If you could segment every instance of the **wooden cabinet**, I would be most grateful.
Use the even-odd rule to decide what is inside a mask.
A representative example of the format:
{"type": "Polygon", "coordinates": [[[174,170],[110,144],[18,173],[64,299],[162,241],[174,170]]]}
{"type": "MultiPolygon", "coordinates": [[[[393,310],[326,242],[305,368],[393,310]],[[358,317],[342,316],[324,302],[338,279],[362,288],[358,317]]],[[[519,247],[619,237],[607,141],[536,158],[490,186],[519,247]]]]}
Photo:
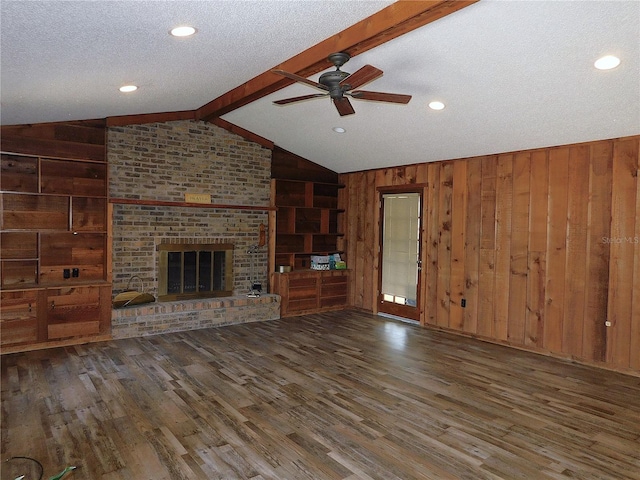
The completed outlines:
{"type": "Polygon", "coordinates": [[[272,206],[276,207],[270,218],[270,242],[272,272],[271,281],[272,291],[281,296],[281,313],[283,317],[345,308],[348,304],[348,270],[311,270],[311,257],[315,255],[322,256],[339,253],[345,261],[342,240],[342,210],[338,208],[338,197],[342,184],[294,179],[272,179],[272,206]],[[291,266],[291,272],[279,273],[279,266],[291,266]]]}
{"type": "Polygon", "coordinates": [[[285,317],[304,314],[345,308],[348,304],[348,270],[315,271],[311,270],[299,270],[287,273],[276,273],[273,287],[274,293],[281,295],[281,316],[285,317]]]}
{"type": "Polygon", "coordinates": [[[0,334],[3,346],[22,345],[109,334],[110,326],[110,302],[111,292],[109,273],[107,161],[54,158],[3,152],[1,156],[0,197],[0,287],[2,291],[2,330],[0,334]]]}
{"type": "Polygon", "coordinates": [[[34,290],[25,291],[0,292],[0,343],[2,346],[15,344],[29,344],[39,342],[38,326],[38,291],[34,290]]]}
{"type": "Polygon", "coordinates": [[[66,287],[46,290],[46,301],[47,309],[46,322],[48,339],[57,339],[80,336],[106,334],[109,326],[106,320],[111,312],[111,291],[110,287],[100,286],[83,286],[79,287],[66,287]],[[109,314],[107,318],[105,313],[109,314]],[[103,312],[105,308],[107,312],[103,312]]]}
{"type": "Polygon", "coordinates": [[[275,241],[274,254],[276,266],[283,265],[290,266],[294,269],[310,269],[310,256],[315,255],[326,255],[334,253],[341,253],[339,217],[343,211],[337,208],[338,192],[342,185],[308,181],[273,179],[272,184],[272,201],[277,210],[275,214],[275,241]]]}
{"type": "Polygon", "coordinates": [[[111,298],[111,287],[107,285],[93,285],[88,286],[15,290],[5,290],[0,293],[0,343],[3,347],[12,346],[30,346],[36,344],[45,344],[52,341],[62,341],[72,339],[86,339],[87,337],[108,335],[110,330],[111,298]]]}

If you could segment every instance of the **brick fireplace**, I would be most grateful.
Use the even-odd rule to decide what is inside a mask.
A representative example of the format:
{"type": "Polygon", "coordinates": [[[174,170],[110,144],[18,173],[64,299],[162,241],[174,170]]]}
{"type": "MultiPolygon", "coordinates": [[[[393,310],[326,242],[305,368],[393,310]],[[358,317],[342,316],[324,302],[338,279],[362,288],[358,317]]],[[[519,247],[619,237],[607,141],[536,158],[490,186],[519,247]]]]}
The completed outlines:
{"type": "MultiPolygon", "coordinates": [[[[245,306],[246,294],[251,286],[252,264],[258,280],[267,286],[267,248],[261,247],[252,259],[248,251],[257,243],[261,224],[267,225],[270,194],[271,151],[210,123],[191,121],[176,121],[163,123],[110,127],[108,131],[108,152],[111,198],[113,210],[113,296],[126,289],[129,279],[134,275],[142,278],[145,290],[158,298],[159,290],[161,245],[182,243],[219,244],[233,245],[231,277],[225,287],[231,294],[227,299],[226,306],[245,306]],[[211,205],[195,206],[185,204],[185,194],[202,194],[211,198],[211,205]],[[128,202],[117,202],[125,198],[128,202]]],[[[178,312],[217,308],[225,305],[223,300],[182,299],[182,304],[176,307],[162,303],[147,306],[138,330],[133,313],[114,310],[112,325],[114,337],[123,336],[196,328],[229,322],[229,318],[219,313],[218,318],[202,322],[202,312],[190,314],[195,318],[191,324],[185,322],[185,314],[178,312]],[[159,309],[161,304],[169,314],[163,316],[160,327],[145,330],[149,315],[155,316],[149,309],[159,309]]],[[[259,309],[246,315],[235,315],[235,321],[248,321],[278,317],[266,294],[259,303],[269,306],[263,316],[259,309]]]]}

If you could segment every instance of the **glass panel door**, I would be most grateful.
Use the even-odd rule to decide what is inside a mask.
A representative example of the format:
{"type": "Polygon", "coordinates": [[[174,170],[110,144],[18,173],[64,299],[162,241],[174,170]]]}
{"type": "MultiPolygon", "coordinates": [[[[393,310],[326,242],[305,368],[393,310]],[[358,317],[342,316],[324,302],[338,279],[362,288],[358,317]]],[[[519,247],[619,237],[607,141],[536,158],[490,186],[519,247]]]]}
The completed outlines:
{"type": "Polygon", "coordinates": [[[422,197],[420,193],[414,192],[407,193],[382,193],[381,198],[382,225],[379,311],[417,320],[419,319],[420,245],[421,219],[421,209],[422,197]]]}

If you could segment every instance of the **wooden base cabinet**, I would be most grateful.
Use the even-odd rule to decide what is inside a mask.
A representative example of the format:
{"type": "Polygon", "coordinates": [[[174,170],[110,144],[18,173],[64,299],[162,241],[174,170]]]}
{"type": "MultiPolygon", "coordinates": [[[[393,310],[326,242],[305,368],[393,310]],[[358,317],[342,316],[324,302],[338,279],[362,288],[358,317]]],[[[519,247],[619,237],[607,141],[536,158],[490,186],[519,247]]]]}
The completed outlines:
{"type": "Polygon", "coordinates": [[[111,291],[110,287],[75,287],[47,289],[47,338],[51,340],[72,337],[99,335],[108,333],[111,309],[110,307],[111,291]],[[103,309],[108,310],[103,313],[103,309]]]}
{"type": "MultiPolygon", "coordinates": [[[[68,343],[78,343],[82,341],[110,335],[111,285],[87,285],[0,292],[0,343],[4,350],[8,347],[57,345],[68,343]]],[[[11,348],[10,351],[17,351],[21,348],[11,348]]]]}
{"type": "Polygon", "coordinates": [[[298,270],[292,272],[275,274],[274,293],[281,295],[281,316],[284,317],[341,309],[348,306],[348,270],[332,270],[326,271],[298,270]]]}

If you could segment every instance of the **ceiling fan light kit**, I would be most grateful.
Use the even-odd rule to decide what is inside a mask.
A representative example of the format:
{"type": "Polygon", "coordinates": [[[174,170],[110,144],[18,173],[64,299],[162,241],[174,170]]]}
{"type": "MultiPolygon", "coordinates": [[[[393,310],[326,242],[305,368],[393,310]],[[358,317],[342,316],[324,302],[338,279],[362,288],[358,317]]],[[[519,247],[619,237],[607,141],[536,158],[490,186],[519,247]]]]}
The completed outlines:
{"type": "Polygon", "coordinates": [[[313,87],[325,91],[324,93],[306,95],[275,101],[274,104],[283,105],[316,98],[330,96],[340,116],[354,114],[355,112],[348,97],[360,100],[374,101],[403,104],[407,104],[412,99],[410,95],[388,93],[359,90],[353,90],[382,76],[384,71],[367,64],[352,74],[339,69],[351,58],[347,52],[339,52],[328,55],[328,60],[335,66],[336,70],[323,73],[316,82],[292,73],[281,70],[272,70],[272,72],[293,80],[313,87]]]}

